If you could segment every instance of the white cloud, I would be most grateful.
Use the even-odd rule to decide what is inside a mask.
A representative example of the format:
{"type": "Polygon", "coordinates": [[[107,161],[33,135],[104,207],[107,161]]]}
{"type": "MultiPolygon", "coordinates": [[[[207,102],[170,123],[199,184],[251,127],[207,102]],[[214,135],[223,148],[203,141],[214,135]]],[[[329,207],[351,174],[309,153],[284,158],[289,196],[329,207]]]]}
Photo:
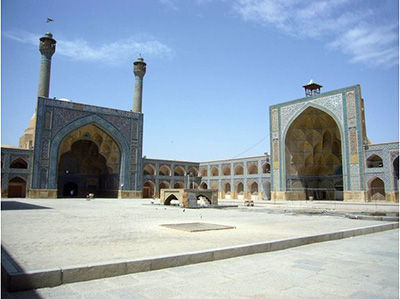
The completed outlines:
{"type": "Polygon", "coordinates": [[[390,67],[398,64],[399,53],[398,48],[398,38],[397,29],[392,26],[372,26],[365,24],[356,27],[348,31],[343,35],[339,37],[327,46],[334,49],[340,49],[352,57],[351,62],[361,62],[367,64],[378,65],[382,65],[390,67]]]}
{"type": "Polygon", "coordinates": [[[379,6],[374,8],[362,6],[363,2],[356,3],[345,0],[323,0],[306,2],[302,0],[236,0],[234,7],[235,12],[241,16],[243,20],[254,22],[266,26],[274,26],[288,35],[303,38],[323,38],[328,40],[327,48],[341,51],[350,57],[350,61],[356,63],[363,63],[368,65],[388,67],[398,64],[398,23],[397,18],[390,23],[386,19],[384,24],[381,17],[377,17],[379,6]],[[356,10],[350,5],[356,5],[356,10]],[[376,23],[377,19],[382,23],[376,23]]]}
{"type": "MultiPolygon", "coordinates": [[[[135,60],[140,52],[145,58],[147,57],[170,58],[173,54],[173,50],[166,45],[156,40],[151,36],[142,34],[125,39],[110,43],[104,43],[100,45],[92,45],[83,39],[69,40],[65,40],[61,39],[57,40],[57,47],[56,52],[60,55],[65,56],[73,60],[80,61],[89,61],[106,63],[111,65],[115,65],[135,60]]],[[[38,45],[40,36],[38,35],[27,32],[10,32],[12,31],[3,33],[5,37],[20,42],[39,46],[38,45]]]]}

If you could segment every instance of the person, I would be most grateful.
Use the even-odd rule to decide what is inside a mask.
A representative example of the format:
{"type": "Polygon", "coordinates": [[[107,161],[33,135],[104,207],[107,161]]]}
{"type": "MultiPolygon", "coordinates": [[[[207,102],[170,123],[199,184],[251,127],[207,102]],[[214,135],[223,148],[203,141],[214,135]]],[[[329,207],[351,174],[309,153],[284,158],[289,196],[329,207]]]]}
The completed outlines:
{"type": "Polygon", "coordinates": [[[73,188],[70,192],[71,198],[74,196],[74,190],[73,188]]]}

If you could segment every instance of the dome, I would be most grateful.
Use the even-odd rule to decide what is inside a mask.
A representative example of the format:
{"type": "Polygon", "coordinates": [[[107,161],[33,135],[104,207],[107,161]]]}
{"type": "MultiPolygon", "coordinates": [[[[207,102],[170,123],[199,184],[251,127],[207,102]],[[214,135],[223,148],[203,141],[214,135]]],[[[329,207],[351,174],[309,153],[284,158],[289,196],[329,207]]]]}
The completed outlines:
{"type": "Polygon", "coordinates": [[[36,126],[36,111],[32,116],[29,122],[29,124],[25,131],[25,134],[33,134],[34,131],[36,126]]]}

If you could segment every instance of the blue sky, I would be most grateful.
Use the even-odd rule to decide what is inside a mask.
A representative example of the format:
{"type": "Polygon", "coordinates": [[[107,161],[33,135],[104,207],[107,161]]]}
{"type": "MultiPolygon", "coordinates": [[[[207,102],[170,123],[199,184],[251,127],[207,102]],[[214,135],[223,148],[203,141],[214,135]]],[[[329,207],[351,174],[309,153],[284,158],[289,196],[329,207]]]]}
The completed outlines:
{"type": "Polygon", "coordinates": [[[24,132],[35,109],[40,60],[37,40],[46,32],[51,31],[58,44],[52,63],[50,97],[66,98],[76,102],[125,110],[132,109],[134,82],[132,64],[141,53],[148,65],[144,83],[143,101],[144,125],[144,155],[151,158],[202,161],[259,155],[269,151],[269,105],[304,97],[303,86],[312,78],[323,86],[323,92],[360,83],[365,101],[367,135],[375,143],[398,141],[399,131],[399,97],[398,1],[390,0],[327,0],[313,1],[291,0],[152,0],[84,1],[2,0],[1,15],[1,47],[2,144],[18,145],[18,139],[24,132]],[[55,21],[46,24],[47,16],[55,21]]]}

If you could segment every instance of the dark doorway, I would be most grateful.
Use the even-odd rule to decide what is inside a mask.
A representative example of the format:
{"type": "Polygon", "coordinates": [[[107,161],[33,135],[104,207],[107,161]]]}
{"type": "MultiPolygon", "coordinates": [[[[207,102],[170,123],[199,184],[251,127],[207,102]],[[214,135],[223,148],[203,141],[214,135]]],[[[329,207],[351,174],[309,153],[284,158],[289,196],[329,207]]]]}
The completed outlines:
{"type": "Polygon", "coordinates": [[[80,140],[73,143],[70,150],[61,155],[58,166],[58,197],[71,197],[71,191],[73,191],[72,197],[86,197],[89,193],[93,193],[97,198],[116,198],[118,194],[119,173],[111,173],[110,168],[107,164],[107,159],[99,152],[99,148],[97,144],[90,140],[80,140]]]}
{"type": "Polygon", "coordinates": [[[8,197],[11,198],[25,198],[26,196],[26,181],[23,179],[19,177],[15,177],[9,181],[8,193],[8,197]]]}
{"type": "Polygon", "coordinates": [[[75,183],[71,182],[64,184],[63,195],[65,197],[76,197],[78,193],[78,185],[75,183]]]}

